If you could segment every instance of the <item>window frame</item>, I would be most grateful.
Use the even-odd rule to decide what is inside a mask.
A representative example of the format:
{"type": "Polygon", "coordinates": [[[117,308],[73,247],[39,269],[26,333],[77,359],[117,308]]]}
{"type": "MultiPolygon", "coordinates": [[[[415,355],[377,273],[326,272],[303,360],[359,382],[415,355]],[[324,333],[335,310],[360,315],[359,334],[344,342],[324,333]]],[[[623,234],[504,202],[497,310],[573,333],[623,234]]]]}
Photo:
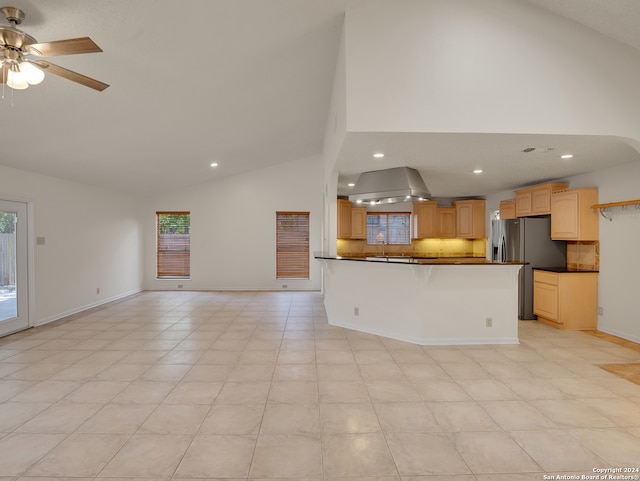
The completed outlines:
{"type": "Polygon", "coordinates": [[[191,274],[190,270],[191,262],[190,252],[191,248],[190,238],[191,234],[191,217],[189,211],[156,211],[156,279],[161,280],[184,279],[191,279],[191,274]],[[175,249],[171,252],[167,249],[161,250],[166,241],[162,239],[160,220],[162,215],[188,216],[188,221],[186,243],[185,245],[184,238],[174,244],[177,246],[183,245],[183,250],[175,249]]]}
{"type": "Polygon", "coordinates": [[[411,245],[411,232],[412,218],[411,220],[412,212],[367,212],[367,232],[366,245],[411,245]],[[407,242],[389,242],[389,216],[391,215],[406,216],[406,238],[407,242]],[[383,237],[383,241],[377,240],[380,233],[376,234],[375,240],[370,229],[369,218],[371,216],[386,217],[385,225],[384,227],[385,231],[383,237]]]}
{"type": "MultiPolygon", "coordinates": [[[[276,256],[275,275],[275,279],[289,279],[310,280],[310,212],[306,211],[276,211],[276,227],[275,252],[276,256]],[[306,224],[295,225],[298,227],[306,227],[306,231],[302,231],[302,235],[297,236],[289,236],[288,240],[282,236],[286,231],[282,229],[281,222],[281,216],[297,216],[306,218],[306,224]]],[[[288,231],[289,234],[298,234],[299,230],[288,231]]]]}

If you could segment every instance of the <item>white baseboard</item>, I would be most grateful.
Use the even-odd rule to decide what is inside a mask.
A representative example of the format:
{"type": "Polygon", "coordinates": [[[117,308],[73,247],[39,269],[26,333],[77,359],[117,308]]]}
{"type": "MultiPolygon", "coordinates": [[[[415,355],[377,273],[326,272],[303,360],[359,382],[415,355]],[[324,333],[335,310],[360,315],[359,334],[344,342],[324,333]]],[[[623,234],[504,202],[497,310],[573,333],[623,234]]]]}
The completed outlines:
{"type": "Polygon", "coordinates": [[[134,290],[128,291],[106,299],[102,299],[93,303],[85,305],[42,319],[36,320],[32,327],[38,327],[71,315],[103,305],[138,293],[143,291],[140,289],[136,289],[134,290]]]}
{"type": "Polygon", "coordinates": [[[640,343],[640,337],[632,335],[627,333],[601,326],[597,326],[598,330],[614,336],[638,343],[640,343]]]}

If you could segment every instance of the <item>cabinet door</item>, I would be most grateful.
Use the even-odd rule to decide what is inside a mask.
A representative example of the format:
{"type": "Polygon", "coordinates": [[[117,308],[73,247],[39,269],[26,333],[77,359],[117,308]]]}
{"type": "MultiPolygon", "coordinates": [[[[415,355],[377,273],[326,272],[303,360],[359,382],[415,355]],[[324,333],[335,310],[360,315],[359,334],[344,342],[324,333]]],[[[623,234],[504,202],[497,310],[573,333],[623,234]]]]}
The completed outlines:
{"type": "Polygon", "coordinates": [[[534,282],[534,304],[533,309],[535,314],[547,319],[558,322],[558,287],[556,286],[539,282],[534,282]]]}
{"type": "Polygon", "coordinates": [[[475,239],[485,237],[486,205],[484,200],[474,199],[459,201],[454,202],[456,210],[456,236],[460,238],[475,239]]]}
{"type": "Polygon", "coordinates": [[[337,224],[337,238],[342,239],[349,239],[351,236],[351,205],[348,200],[338,199],[338,203],[337,224]]]}
{"type": "Polygon", "coordinates": [[[579,192],[571,190],[552,194],[551,203],[551,238],[563,240],[579,240],[579,216],[578,212],[579,202],[579,192]]]}
{"type": "Polygon", "coordinates": [[[591,207],[598,202],[598,188],[580,188],[553,193],[551,199],[551,239],[587,241],[593,241],[598,240],[599,220],[597,210],[591,207]]]}
{"type": "Polygon", "coordinates": [[[558,319],[564,329],[580,330],[585,329],[587,330],[596,329],[597,325],[597,273],[564,273],[560,275],[558,290],[558,319]]]}
{"type": "Polygon", "coordinates": [[[351,239],[366,239],[366,217],[367,215],[366,208],[362,207],[355,207],[351,209],[351,239]]]}
{"type": "Polygon", "coordinates": [[[456,209],[453,207],[443,207],[437,209],[439,222],[438,223],[439,228],[438,231],[438,237],[443,238],[452,238],[456,237],[456,209]]]}
{"type": "Polygon", "coordinates": [[[437,201],[425,201],[423,202],[415,202],[413,205],[413,238],[417,239],[430,238],[434,238],[438,236],[437,221],[437,201]]]}
{"type": "Polygon", "coordinates": [[[473,205],[465,202],[460,202],[456,204],[456,216],[457,228],[456,233],[457,237],[468,238],[473,238],[473,205]]]}
{"type": "Polygon", "coordinates": [[[512,219],[516,219],[516,202],[514,198],[513,200],[509,200],[501,201],[500,206],[500,220],[512,219]]]}
{"type": "Polygon", "coordinates": [[[532,190],[527,190],[525,191],[516,191],[516,214],[518,217],[527,216],[532,214],[532,190]]]}
{"type": "Polygon", "coordinates": [[[534,215],[543,215],[550,214],[551,210],[551,186],[545,186],[534,189],[531,193],[531,210],[534,215]]]}

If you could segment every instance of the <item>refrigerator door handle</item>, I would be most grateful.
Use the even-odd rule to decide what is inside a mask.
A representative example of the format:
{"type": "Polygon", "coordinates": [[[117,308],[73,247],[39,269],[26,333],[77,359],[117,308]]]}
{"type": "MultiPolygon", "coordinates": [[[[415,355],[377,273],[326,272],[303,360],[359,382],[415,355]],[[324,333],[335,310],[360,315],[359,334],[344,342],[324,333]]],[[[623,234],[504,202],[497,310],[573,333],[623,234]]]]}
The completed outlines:
{"type": "Polygon", "coordinates": [[[505,236],[500,237],[499,253],[499,257],[501,262],[505,262],[506,260],[506,241],[505,236]]]}

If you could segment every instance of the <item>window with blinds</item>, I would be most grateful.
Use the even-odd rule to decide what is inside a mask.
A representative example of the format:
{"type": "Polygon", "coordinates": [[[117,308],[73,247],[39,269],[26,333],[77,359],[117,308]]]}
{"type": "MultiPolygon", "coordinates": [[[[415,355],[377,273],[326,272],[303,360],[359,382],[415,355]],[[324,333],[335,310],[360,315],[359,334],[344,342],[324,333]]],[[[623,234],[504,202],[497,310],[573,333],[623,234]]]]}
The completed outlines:
{"type": "Polygon", "coordinates": [[[309,212],[276,212],[276,278],[290,278],[309,279],[309,212]]]}
{"type": "Polygon", "coordinates": [[[157,224],[157,278],[190,278],[190,212],[156,212],[157,224]]]}
{"type": "Polygon", "coordinates": [[[411,213],[367,213],[367,244],[388,244],[405,245],[411,243],[411,213]]]}

